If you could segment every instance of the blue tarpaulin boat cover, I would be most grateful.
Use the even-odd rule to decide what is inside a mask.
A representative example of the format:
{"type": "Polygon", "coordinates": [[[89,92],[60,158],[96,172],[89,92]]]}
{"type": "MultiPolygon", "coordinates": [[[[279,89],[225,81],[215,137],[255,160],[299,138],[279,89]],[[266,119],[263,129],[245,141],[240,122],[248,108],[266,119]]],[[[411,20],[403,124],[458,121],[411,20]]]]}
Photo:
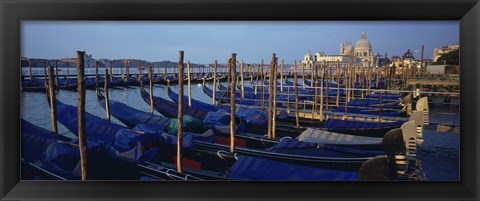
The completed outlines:
{"type": "MultiPolygon", "coordinates": [[[[135,109],[123,103],[113,100],[109,100],[110,113],[115,117],[124,123],[127,122],[130,124],[136,125],[141,124],[148,124],[157,126],[159,129],[163,130],[169,123],[171,119],[166,117],[158,116],[154,114],[135,109]]],[[[99,101],[100,106],[105,109],[105,98],[99,101]]]]}
{"type": "Polygon", "coordinates": [[[358,121],[348,120],[334,119],[330,118],[321,126],[321,128],[336,129],[359,129],[372,128],[376,128],[389,127],[396,126],[400,127],[403,123],[406,123],[404,121],[384,122],[370,122],[358,121]]]}
{"type": "Polygon", "coordinates": [[[208,113],[203,121],[204,124],[208,126],[215,125],[222,125],[220,126],[229,125],[230,123],[230,113],[224,110],[221,109],[214,112],[208,112],[208,113]]]}
{"type": "Polygon", "coordinates": [[[268,119],[268,115],[266,112],[254,109],[239,107],[237,107],[236,112],[236,116],[242,119],[247,124],[253,125],[257,125],[261,126],[263,125],[267,125],[268,119]]]}
{"type": "Polygon", "coordinates": [[[21,149],[21,157],[27,161],[31,161],[30,162],[39,160],[42,158],[44,150],[46,150],[49,145],[56,142],[59,136],[52,133],[47,130],[34,125],[27,121],[23,119],[21,121],[21,139],[22,137],[21,144],[22,144],[21,149]]]}
{"type": "MultiPolygon", "coordinates": [[[[348,104],[350,106],[363,106],[375,104],[380,104],[380,99],[357,99],[353,100],[350,100],[348,104]]],[[[394,100],[389,99],[385,100],[382,100],[382,102],[383,104],[395,102],[399,102],[399,100],[394,100]]]]}
{"type": "Polygon", "coordinates": [[[401,98],[401,95],[399,94],[393,94],[383,93],[381,94],[377,92],[378,93],[369,94],[365,97],[368,98],[380,98],[380,94],[383,99],[397,99],[401,98]]]}
{"type": "Polygon", "coordinates": [[[369,157],[384,154],[380,151],[372,151],[349,148],[331,145],[326,145],[310,142],[303,142],[296,139],[283,139],[277,144],[267,149],[267,151],[278,153],[290,154],[299,155],[310,156],[327,157],[344,158],[365,157],[369,157]]]}
{"type": "MultiPolygon", "coordinates": [[[[134,131],[139,131],[145,133],[141,135],[151,135],[148,139],[152,140],[142,141],[142,145],[145,142],[157,142],[161,143],[164,142],[168,144],[175,145],[177,144],[177,133],[173,134],[169,134],[162,131],[156,130],[155,127],[151,127],[150,125],[141,124],[132,129],[134,131]]],[[[182,143],[182,147],[189,148],[194,148],[194,141],[214,142],[214,136],[212,131],[208,130],[205,132],[200,134],[196,133],[186,132],[183,133],[182,143]]],[[[127,133],[125,133],[126,137],[130,136],[134,136],[135,132],[130,131],[127,133]]]]}
{"type": "MultiPolygon", "coordinates": [[[[226,111],[230,111],[230,107],[225,105],[213,106],[212,104],[208,104],[195,99],[191,98],[191,107],[204,111],[208,112],[212,111],[216,111],[220,109],[222,109],[226,111]]],[[[178,103],[178,94],[172,90],[170,90],[168,95],[174,102],[178,103]]],[[[188,105],[188,96],[184,96],[183,103],[184,105],[188,105]]]]}
{"type": "MultiPolygon", "coordinates": [[[[183,126],[182,124],[183,131],[188,132],[201,133],[206,131],[206,129],[202,122],[203,121],[189,115],[183,115],[183,126]]],[[[172,135],[176,135],[178,131],[178,123],[177,119],[172,119],[168,124],[165,129],[165,133],[166,132],[172,135]]]]}
{"type": "Polygon", "coordinates": [[[240,156],[239,158],[230,170],[230,178],[250,180],[358,180],[358,173],[356,172],[345,171],[316,168],[292,164],[274,161],[258,157],[240,156]]]}
{"type": "MultiPolygon", "coordinates": [[[[366,114],[370,115],[389,116],[398,116],[400,115],[400,111],[384,111],[386,110],[379,112],[381,111],[377,108],[371,107],[373,108],[357,108],[347,107],[347,113],[366,114]]],[[[341,106],[334,109],[333,112],[345,112],[345,108],[341,106]]]]}
{"type": "MultiPolygon", "coordinates": [[[[57,174],[64,175],[74,175],[76,169],[79,164],[80,156],[79,147],[68,143],[61,142],[51,143],[44,153],[44,161],[45,168],[57,174]]],[[[87,145],[88,152],[100,152],[111,158],[116,158],[117,152],[110,147],[91,143],[87,145]]]]}
{"type": "MultiPolygon", "coordinates": [[[[103,119],[85,112],[85,126],[87,137],[87,139],[98,142],[103,142],[106,144],[112,144],[115,139],[116,134],[120,129],[126,129],[122,126],[115,124],[103,119]]],[[[78,124],[77,107],[65,104],[59,101],[56,102],[57,114],[57,120],[61,123],[74,134],[78,136],[78,124]]]]}

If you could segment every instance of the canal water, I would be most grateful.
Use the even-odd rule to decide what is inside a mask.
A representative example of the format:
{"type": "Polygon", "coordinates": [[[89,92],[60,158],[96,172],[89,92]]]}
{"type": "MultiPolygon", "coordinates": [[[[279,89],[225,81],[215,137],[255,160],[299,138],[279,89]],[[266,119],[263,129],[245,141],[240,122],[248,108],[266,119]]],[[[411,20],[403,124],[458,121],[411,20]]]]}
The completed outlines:
{"type": "MultiPolygon", "coordinates": [[[[417,162],[418,166],[417,177],[420,180],[459,180],[459,160],[460,134],[458,130],[443,132],[442,129],[434,129],[430,128],[423,131],[424,142],[418,145],[417,154],[417,162]]],[[[21,92],[21,103],[20,105],[21,117],[30,122],[46,129],[51,129],[50,112],[46,94],[37,92],[21,92]]],[[[136,86],[130,86],[126,87],[118,87],[110,88],[109,95],[111,100],[119,101],[137,109],[148,112],[150,109],[149,105],[144,102],[140,95],[140,87],[136,86]]],[[[430,122],[451,125],[460,125],[459,110],[459,105],[453,101],[448,105],[443,104],[439,98],[435,104],[430,107],[430,122]]],[[[105,117],[105,112],[98,103],[96,97],[95,90],[86,90],[86,112],[93,114],[100,117],[105,117]]],[[[57,99],[64,103],[77,106],[77,92],[65,90],[60,90],[57,94],[57,99]]],[[[192,91],[192,97],[206,103],[211,103],[212,101],[210,97],[203,93],[201,84],[196,83],[191,85],[192,91]]],[[[164,85],[154,85],[154,95],[168,98],[167,93],[167,87],[164,85]]],[[[58,125],[59,133],[71,137],[75,137],[60,123],[58,125]]],[[[123,125],[123,124],[112,116],[112,122],[123,125]]],[[[177,85],[172,85],[172,90],[177,91],[177,85]]],[[[184,90],[185,96],[187,93],[186,84],[184,90]]],[[[155,114],[160,115],[156,110],[155,114]]]]}

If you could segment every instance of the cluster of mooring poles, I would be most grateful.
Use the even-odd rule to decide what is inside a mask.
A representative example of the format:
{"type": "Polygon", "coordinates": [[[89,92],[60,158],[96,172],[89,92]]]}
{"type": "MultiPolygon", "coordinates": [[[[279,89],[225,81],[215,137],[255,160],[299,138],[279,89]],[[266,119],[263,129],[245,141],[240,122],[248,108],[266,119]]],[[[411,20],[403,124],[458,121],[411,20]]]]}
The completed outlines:
{"type": "MultiPolygon", "coordinates": [[[[335,66],[330,66],[325,62],[317,62],[317,57],[309,76],[312,80],[310,84],[315,94],[312,104],[311,119],[315,118],[318,109],[320,122],[325,120],[324,108],[340,107],[340,83],[344,84],[345,94],[343,119],[348,119],[348,102],[355,98],[355,84],[359,82],[362,88],[359,93],[361,98],[372,91],[373,78],[379,95],[380,114],[382,110],[382,93],[389,88],[389,81],[384,89],[379,89],[379,80],[382,75],[386,75],[397,74],[391,69],[385,68],[383,73],[370,67],[357,70],[353,65],[353,56],[351,56],[348,65],[341,66],[338,60],[335,66]],[[337,82],[335,102],[332,106],[329,98],[330,83],[325,86],[327,93],[324,93],[324,85],[333,81],[337,82]]],[[[240,75],[237,79],[237,54],[233,52],[227,62],[227,80],[228,86],[225,94],[230,94],[230,149],[230,153],[235,154],[236,85],[238,81],[241,97],[241,104],[245,99],[244,74],[249,73],[251,83],[254,89],[254,94],[260,93],[258,87],[261,87],[260,108],[265,109],[265,97],[266,77],[268,76],[268,107],[267,112],[268,116],[267,139],[276,139],[277,93],[277,80],[280,75],[280,93],[284,92],[283,80],[284,76],[284,61],[282,60],[279,73],[278,57],[273,52],[267,75],[262,60],[255,73],[255,82],[253,81],[254,71],[250,64],[244,70],[244,61],[240,60],[240,75]]],[[[77,51],[77,57],[76,68],[77,72],[78,112],[78,133],[82,180],[87,180],[87,152],[86,145],[87,139],[85,131],[85,85],[84,72],[85,64],[83,51],[77,51]]],[[[179,51],[178,68],[178,111],[177,120],[178,124],[176,158],[177,172],[182,173],[183,114],[184,90],[184,51],[179,51]]],[[[57,64],[53,67],[45,63],[44,71],[48,71],[48,80],[45,76],[47,90],[51,107],[51,114],[52,132],[58,134],[56,111],[56,104],[55,89],[58,85],[58,71],[57,64]]],[[[297,62],[295,61],[293,72],[293,86],[287,86],[287,108],[290,113],[290,88],[293,87],[294,92],[295,127],[299,129],[300,123],[298,73],[297,62]]],[[[369,163],[375,164],[379,161],[387,160],[389,166],[385,169],[391,168],[394,158],[395,152],[400,145],[394,144],[398,141],[392,139],[399,138],[398,131],[386,133],[391,136],[392,141],[391,148],[384,149],[388,157],[373,160],[369,163]]],[[[104,86],[106,119],[110,122],[110,114],[108,86],[109,82],[113,82],[113,73],[112,62],[110,62],[110,71],[105,67],[104,72],[105,79],[104,86]]],[[[153,66],[149,63],[148,70],[150,101],[150,112],[154,114],[153,83],[153,66]]],[[[187,76],[188,106],[192,106],[191,91],[191,63],[187,61],[187,76]]],[[[217,69],[217,59],[213,66],[213,85],[214,91],[211,105],[216,105],[217,69]]],[[[305,71],[305,64],[301,64],[302,79],[305,83],[301,86],[305,89],[307,75],[305,71]]],[[[98,83],[98,61],[95,65],[95,82],[98,83]]],[[[408,79],[415,74],[407,70],[402,74],[408,79]]],[[[129,78],[129,65],[126,61],[126,77],[129,78]]],[[[168,82],[167,71],[164,67],[164,77],[168,82]]],[[[306,111],[306,101],[304,101],[304,118],[306,111]]],[[[31,66],[29,70],[31,81],[31,66]]],[[[125,79],[122,69],[122,79],[125,79]]],[[[360,171],[371,171],[364,169],[360,171]]],[[[378,121],[382,121],[380,116],[378,121]]]]}

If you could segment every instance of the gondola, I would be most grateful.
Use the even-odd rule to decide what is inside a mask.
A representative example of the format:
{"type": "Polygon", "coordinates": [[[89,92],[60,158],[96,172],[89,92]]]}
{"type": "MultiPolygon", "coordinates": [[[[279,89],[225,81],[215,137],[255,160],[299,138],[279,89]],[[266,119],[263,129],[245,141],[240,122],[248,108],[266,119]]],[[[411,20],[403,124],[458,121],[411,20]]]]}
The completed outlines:
{"type": "Polygon", "coordinates": [[[32,80],[22,80],[22,89],[23,91],[40,92],[45,92],[46,88],[45,85],[45,81],[44,79],[32,78],[32,80]]]}
{"type": "MultiPolygon", "coordinates": [[[[324,82],[324,86],[328,86],[327,85],[330,87],[336,88],[338,87],[342,88],[346,87],[343,85],[339,85],[338,83],[331,81],[329,82],[325,80],[324,82]]],[[[304,80],[303,80],[305,85],[308,86],[313,86],[311,81],[307,79],[306,79],[304,80]]],[[[321,84],[320,82],[319,85],[321,84]]]]}
{"type": "MultiPolygon", "coordinates": [[[[22,118],[21,125],[22,144],[21,148],[22,174],[22,179],[63,180],[77,180],[81,179],[79,168],[80,159],[77,140],[53,133],[47,130],[34,125],[22,118]]],[[[132,154],[121,153],[104,144],[88,141],[87,154],[88,162],[87,164],[88,180],[158,180],[171,179],[174,175],[179,179],[184,178],[179,174],[173,174],[169,176],[165,173],[167,169],[156,166],[157,171],[150,168],[142,167],[129,160],[121,158],[132,154]]]]}
{"type": "Polygon", "coordinates": [[[345,107],[345,104],[342,104],[332,110],[334,112],[341,112],[361,114],[371,115],[386,116],[406,116],[405,110],[405,106],[399,100],[391,99],[384,100],[372,99],[354,99],[356,100],[351,100],[347,103],[347,107],[345,107]]]}
{"type": "MultiPolygon", "coordinates": [[[[315,143],[304,143],[297,140],[286,138],[278,142],[260,139],[246,138],[242,139],[243,135],[239,140],[239,145],[243,145],[237,149],[240,154],[254,156],[259,154],[264,157],[274,160],[283,160],[287,162],[295,162],[303,165],[307,165],[334,168],[331,164],[324,163],[323,160],[328,160],[337,161],[341,163],[344,163],[349,160],[356,160],[365,157],[380,154],[379,152],[371,152],[360,150],[347,149],[331,146],[325,147],[315,143]],[[258,146],[266,143],[274,145],[265,150],[248,148],[248,146],[253,147],[258,147],[258,146]],[[247,145],[250,143],[255,145],[247,145]],[[348,160],[344,158],[348,156],[348,160]]],[[[197,145],[212,151],[224,150],[228,150],[227,146],[214,143],[202,142],[198,142],[197,145]]],[[[338,168],[355,168],[351,161],[349,165],[345,165],[345,167],[335,167],[338,168]]],[[[225,140],[217,138],[226,138],[221,136],[217,136],[216,142],[221,142],[225,140]]],[[[145,116],[148,114],[140,115],[135,116],[145,116]]],[[[116,102],[115,105],[119,105],[116,102]]],[[[140,113],[142,112],[138,111],[136,112],[140,113]]]]}
{"type": "MultiPolygon", "coordinates": [[[[216,106],[199,101],[195,99],[191,98],[191,107],[196,109],[201,110],[206,112],[217,111],[221,109],[228,112],[230,111],[230,107],[226,105],[216,105],[216,106]]],[[[171,99],[176,103],[178,103],[178,94],[174,92],[173,91],[168,84],[167,89],[167,93],[170,99],[171,99]]],[[[183,103],[188,106],[188,96],[184,96],[183,103]]]]}
{"type": "Polygon", "coordinates": [[[384,93],[374,92],[376,93],[369,94],[365,97],[368,98],[372,98],[381,99],[379,98],[386,99],[398,99],[402,98],[401,94],[389,93],[384,93]]]}
{"type": "Polygon", "coordinates": [[[67,90],[76,90],[77,86],[77,79],[75,78],[70,78],[66,76],[63,78],[56,78],[58,79],[58,83],[57,88],[67,90]]]}
{"type": "MultiPolygon", "coordinates": [[[[163,116],[172,118],[176,118],[178,113],[178,104],[176,103],[160,97],[154,96],[153,97],[153,103],[154,109],[163,115],[163,116]]],[[[184,115],[188,115],[202,120],[207,116],[208,112],[200,110],[193,109],[189,107],[184,107],[183,109],[183,113],[184,115]]],[[[141,88],[141,96],[144,101],[148,104],[150,104],[150,94],[147,93],[143,87],[139,87],[141,88]]]]}
{"type": "Polygon", "coordinates": [[[405,121],[382,122],[372,121],[343,120],[339,119],[329,118],[320,128],[324,130],[340,133],[371,137],[382,137],[389,131],[396,128],[399,128],[405,121]]]}
{"type": "Polygon", "coordinates": [[[107,78],[107,83],[109,87],[118,86],[122,86],[124,82],[122,78],[120,77],[114,77],[112,76],[111,78],[107,78]]]}
{"type": "MultiPolygon", "coordinates": [[[[352,134],[363,135],[361,134],[366,133],[366,135],[370,135],[380,137],[391,129],[396,128],[400,126],[402,122],[398,121],[396,125],[392,126],[390,125],[384,126],[385,123],[378,123],[362,122],[358,123],[354,121],[357,125],[361,124],[366,126],[366,128],[361,128],[357,129],[346,126],[345,122],[338,120],[333,119],[328,121],[323,124],[321,128],[332,131],[341,133],[352,134]],[[337,126],[337,121],[339,122],[337,126]]],[[[302,123],[308,126],[312,126],[319,125],[318,121],[313,121],[306,119],[302,119],[302,123]]],[[[292,124],[295,120],[290,117],[284,120],[279,119],[280,122],[284,122],[292,124]]],[[[203,89],[206,94],[214,93],[204,85],[203,89]]],[[[345,110],[337,109],[342,112],[345,110]]],[[[350,109],[353,110],[355,109],[350,109]]],[[[376,112],[371,112],[374,113],[376,112]]],[[[384,113],[379,113],[382,114],[384,113]]]]}
{"type": "MultiPolygon", "coordinates": [[[[176,121],[176,118],[172,120],[170,118],[158,116],[150,113],[138,110],[116,101],[109,101],[111,115],[113,115],[128,127],[132,128],[139,124],[150,124],[158,130],[165,130],[170,121],[176,121]]],[[[217,142],[228,142],[227,138],[230,133],[230,118],[229,113],[216,111],[218,112],[210,112],[205,119],[190,119],[184,120],[184,130],[192,132],[201,133],[206,131],[211,128],[216,135],[217,133],[217,142]]],[[[266,130],[260,133],[246,133],[251,129],[245,129],[246,126],[242,124],[238,119],[236,133],[242,138],[238,140],[241,141],[243,145],[247,143],[256,147],[262,146],[263,147],[269,144],[268,142],[263,139],[266,130]]],[[[103,95],[97,90],[98,103],[105,109],[105,101],[103,95]]],[[[253,124],[247,124],[247,127],[256,126],[253,124]]],[[[189,116],[188,115],[184,115],[184,119],[189,116]]],[[[296,133],[292,136],[298,135],[296,133]]]]}
{"type": "MultiPolygon", "coordinates": [[[[253,106],[261,106],[261,98],[251,99],[245,99],[247,98],[242,99],[240,93],[236,93],[237,98],[236,99],[236,104],[246,105],[253,106]]],[[[215,91],[215,99],[220,103],[228,103],[229,101],[229,97],[228,93],[225,92],[215,91]]],[[[213,90],[207,87],[204,83],[202,87],[204,93],[208,96],[213,98],[213,90]]],[[[268,107],[268,98],[264,98],[264,103],[265,107],[268,107]]],[[[283,107],[283,103],[279,102],[277,102],[277,107],[283,107]]],[[[256,95],[261,97],[261,93],[256,93],[258,94],[256,95]]]]}
{"type": "Polygon", "coordinates": [[[387,109],[380,110],[379,108],[369,107],[360,108],[356,107],[347,107],[346,109],[343,107],[340,106],[332,110],[334,112],[345,112],[351,114],[351,113],[360,114],[370,115],[383,116],[400,116],[405,113],[399,110],[385,110],[387,109]]]}
{"type": "MultiPolygon", "coordinates": [[[[254,89],[252,88],[244,87],[244,99],[261,99],[261,94],[257,93],[257,94],[254,93],[254,89]]],[[[228,95],[229,93],[228,91],[229,89],[220,83],[218,83],[218,86],[219,90],[216,96],[220,94],[225,94],[226,97],[231,97],[228,95]]],[[[240,88],[236,90],[236,95],[237,99],[240,99],[241,97],[240,87],[241,86],[237,85],[237,88],[240,88]]],[[[265,96],[267,100],[268,98],[268,94],[264,94],[264,98],[265,96]]],[[[213,94],[213,89],[212,92],[211,94],[213,94]]],[[[205,85],[205,83],[202,84],[205,85]]]]}
{"type": "Polygon", "coordinates": [[[344,134],[328,131],[316,129],[309,128],[296,137],[299,141],[306,142],[334,145],[338,146],[342,146],[359,149],[374,150],[381,150],[382,138],[360,136],[344,134]]]}
{"type": "MultiPolygon", "coordinates": [[[[287,78],[288,79],[284,79],[284,81],[287,86],[294,86],[294,82],[291,81],[287,78]]],[[[303,85],[299,83],[297,83],[298,88],[299,87],[303,87],[303,85]]]]}
{"type": "MultiPolygon", "coordinates": [[[[234,169],[236,163],[235,158],[254,157],[254,158],[263,157],[267,162],[271,160],[279,163],[294,162],[299,166],[309,166],[317,171],[327,172],[330,170],[320,169],[316,169],[320,166],[321,168],[334,169],[336,171],[342,170],[352,172],[358,171],[359,165],[369,157],[342,158],[307,156],[296,155],[296,158],[291,158],[291,154],[282,153],[281,148],[286,148],[291,150],[291,144],[288,143],[282,147],[274,147],[273,151],[252,150],[238,147],[236,154],[230,159],[225,158],[226,154],[222,151],[226,146],[199,140],[192,138],[184,138],[185,142],[181,145],[185,146],[183,150],[185,159],[188,163],[183,164],[190,167],[189,174],[196,175],[201,175],[208,171],[217,170],[219,177],[228,177],[228,171],[234,169]],[[187,147],[188,143],[191,146],[187,147]],[[199,168],[201,171],[197,171],[199,168]]],[[[112,125],[114,127],[110,129],[117,129],[118,126],[94,116],[86,113],[87,132],[87,137],[92,138],[99,135],[112,135],[107,132],[102,132],[99,128],[106,126],[102,129],[108,131],[112,125]]],[[[58,102],[56,111],[65,115],[58,116],[60,122],[74,133],[74,128],[70,125],[69,121],[75,121],[76,108],[58,102]],[[66,117],[70,117],[68,121],[62,119],[66,117]]],[[[173,164],[172,156],[175,150],[173,146],[169,147],[161,146],[154,159],[149,160],[149,162],[162,164],[167,163],[173,164]]],[[[123,128],[120,133],[116,133],[116,135],[109,138],[120,138],[118,137],[133,139],[146,134],[143,130],[130,130],[123,128]],[[145,134],[141,135],[134,131],[144,132],[145,134]]],[[[308,144],[302,144],[302,148],[298,151],[306,151],[306,149],[317,149],[317,144],[314,146],[304,146],[308,144]]],[[[173,135],[169,138],[175,138],[173,135]]],[[[268,179],[276,179],[274,177],[268,179]]]]}
{"type": "MultiPolygon", "coordinates": [[[[142,161],[141,165],[158,167],[175,168],[176,137],[165,133],[155,132],[156,127],[152,127],[147,124],[139,125],[133,129],[128,129],[120,125],[115,124],[85,112],[85,124],[87,139],[105,144],[110,145],[117,150],[130,150],[136,147],[142,151],[134,156],[137,160],[142,161]]],[[[210,152],[198,150],[195,146],[194,142],[207,141],[212,140],[211,135],[201,135],[190,133],[185,133],[182,144],[183,150],[182,159],[184,166],[185,173],[204,179],[222,179],[215,176],[221,170],[225,170],[227,161],[230,165],[235,162],[232,156],[228,161],[218,157],[216,152],[210,152]],[[208,171],[213,172],[206,175],[201,172],[208,171]]],[[[78,135],[77,122],[77,108],[57,101],[57,115],[58,121],[74,134],[78,135]]]]}
{"type": "MultiPolygon", "coordinates": [[[[235,121],[245,123],[246,127],[246,131],[259,134],[264,134],[266,131],[266,120],[267,116],[264,112],[258,111],[251,109],[239,107],[237,110],[237,117],[240,117],[235,121]]],[[[220,108],[222,111],[229,112],[229,106],[222,106],[216,111],[214,106],[210,108],[205,104],[205,108],[199,109],[195,108],[195,107],[199,101],[192,99],[192,107],[189,107],[187,103],[184,102],[184,114],[194,117],[203,121],[209,116],[215,116],[217,112],[221,113],[220,108]]],[[[157,96],[153,96],[154,103],[154,107],[158,112],[167,117],[176,118],[178,113],[177,112],[176,107],[178,107],[177,103],[165,99],[157,96]]],[[[281,126],[280,123],[277,127],[277,132],[281,137],[285,136],[289,136],[293,137],[299,134],[304,130],[302,129],[293,128],[293,126],[281,126]]],[[[141,87],[141,95],[143,100],[148,104],[150,104],[149,94],[141,87]]],[[[177,100],[171,90],[169,95],[172,99],[177,100]]],[[[279,116],[278,120],[283,120],[279,116]]]]}

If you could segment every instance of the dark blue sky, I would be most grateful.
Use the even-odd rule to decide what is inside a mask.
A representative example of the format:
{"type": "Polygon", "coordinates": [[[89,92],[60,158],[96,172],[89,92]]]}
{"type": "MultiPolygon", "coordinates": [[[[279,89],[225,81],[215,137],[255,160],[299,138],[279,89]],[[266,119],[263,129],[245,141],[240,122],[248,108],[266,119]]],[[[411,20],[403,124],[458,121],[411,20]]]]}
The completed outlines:
{"type": "Polygon", "coordinates": [[[301,59],[308,49],[313,53],[320,50],[330,54],[339,54],[339,46],[341,41],[351,40],[353,46],[360,37],[361,32],[365,31],[375,53],[394,55],[402,55],[407,49],[420,50],[414,56],[420,58],[421,44],[425,45],[425,58],[433,58],[433,48],[459,42],[459,25],[458,21],[347,21],[293,21],[283,22],[261,21],[219,21],[215,22],[171,21],[150,21],[146,22],[130,21],[121,22],[105,21],[22,21],[21,52],[22,56],[38,58],[54,58],[75,57],[75,51],[84,50],[95,58],[117,59],[122,58],[133,58],[151,61],[161,61],[165,60],[178,61],[178,50],[185,50],[185,60],[195,63],[211,63],[215,60],[225,62],[228,56],[233,52],[237,53],[237,59],[250,63],[258,63],[263,58],[267,64],[270,60],[273,52],[281,59],[285,59],[285,63],[292,63],[301,59]]]}

